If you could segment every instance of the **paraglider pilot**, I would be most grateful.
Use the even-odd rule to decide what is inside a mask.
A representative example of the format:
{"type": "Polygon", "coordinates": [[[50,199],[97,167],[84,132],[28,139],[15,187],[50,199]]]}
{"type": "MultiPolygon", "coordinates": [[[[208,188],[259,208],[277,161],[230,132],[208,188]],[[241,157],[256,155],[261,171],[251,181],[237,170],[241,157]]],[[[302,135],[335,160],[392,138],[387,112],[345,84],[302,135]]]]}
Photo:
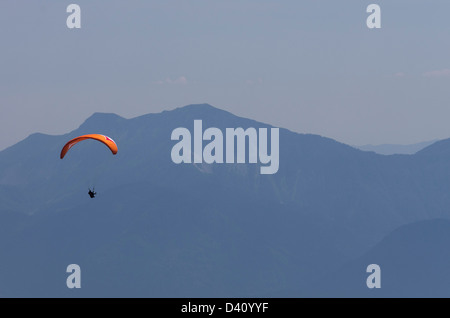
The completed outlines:
{"type": "Polygon", "coordinates": [[[95,198],[95,196],[97,193],[96,194],[95,189],[94,187],[92,191],[89,187],[89,192],[88,193],[91,198],[95,198]]]}

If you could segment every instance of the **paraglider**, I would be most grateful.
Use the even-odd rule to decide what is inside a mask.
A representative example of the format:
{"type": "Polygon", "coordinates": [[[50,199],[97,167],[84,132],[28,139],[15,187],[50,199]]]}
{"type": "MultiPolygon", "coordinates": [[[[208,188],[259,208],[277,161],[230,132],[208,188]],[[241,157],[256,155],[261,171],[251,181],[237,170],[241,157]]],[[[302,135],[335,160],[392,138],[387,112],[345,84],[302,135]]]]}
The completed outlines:
{"type": "Polygon", "coordinates": [[[94,187],[92,191],[89,187],[89,192],[88,193],[91,198],[95,198],[96,192],[95,193],[95,189],[94,187]]]}
{"type": "MultiPolygon", "coordinates": [[[[60,155],[60,159],[63,159],[69,150],[76,144],[84,140],[91,139],[96,140],[102,143],[108,147],[112,153],[113,155],[117,155],[118,149],[117,145],[113,139],[105,135],[99,134],[86,134],[88,135],[84,135],[76,137],[67,142],[62,149],[60,155]]],[[[95,198],[96,193],[94,187],[92,191],[89,187],[89,191],[88,193],[91,198],[95,198]]]]}
{"type": "Polygon", "coordinates": [[[63,159],[67,152],[76,144],[81,141],[88,139],[92,139],[97,140],[101,142],[107,146],[111,151],[113,155],[117,154],[118,150],[117,144],[114,141],[114,140],[107,136],[99,134],[86,134],[88,135],[84,135],[74,138],[67,142],[61,151],[60,158],[63,159]]]}

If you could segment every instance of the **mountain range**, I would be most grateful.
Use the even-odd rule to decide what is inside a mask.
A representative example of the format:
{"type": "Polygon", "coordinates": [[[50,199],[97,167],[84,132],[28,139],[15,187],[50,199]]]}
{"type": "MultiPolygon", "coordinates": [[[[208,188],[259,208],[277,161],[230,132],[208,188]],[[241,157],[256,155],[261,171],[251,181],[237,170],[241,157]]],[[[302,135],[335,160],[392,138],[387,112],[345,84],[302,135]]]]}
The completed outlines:
{"type": "Polygon", "coordinates": [[[436,139],[434,140],[426,141],[417,143],[409,144],[403,145],[405,144],[384,144],[374,145],[370,144],[359,146],[353,146],[362,150],[375,152],[379,154],[387,155],[398,154],[414,154],[439,140],[436,139]]]}
{"type": "Polygon", "coordinates": [[[450,288],[446,283],[450,278],[450,260],[445,251],[449,237],[450,139],[440,140],[413,154],[382,155],[361,150],[319,135],[297,133],[279,128],[279,171],[272,175],[260,175],[259,164],[242,163],[226,164],[187,163],[175,164],[171,159],[171,151],[176,141],[170,139],[174,128],[185,127],[192,131],[194,120],[201,118],[204,128],[271,128],[271,125],[240,117],[206,104],[198,104],[129,119],[113,114],[95,113],[73,131],[56,136],[37,133],[0,152],[0,297],[280,297],[392,297],[449,296],[450,288]],[[73,147],[62,161],[58,155],[64,144],[73,137],[90,133],[100,133],[112,137],[119,146],[116,157],[98,142],[88,140],[73,147]],[[366,287],[366,265],[379,262],[383,286],[378,291],[366,287]],[[66,285],[68,264],[79,264],[82,275],[81,289],[69,289],[66,285]],[[92,200],[86,192],[93,186],[99,195],[92,200]]]}

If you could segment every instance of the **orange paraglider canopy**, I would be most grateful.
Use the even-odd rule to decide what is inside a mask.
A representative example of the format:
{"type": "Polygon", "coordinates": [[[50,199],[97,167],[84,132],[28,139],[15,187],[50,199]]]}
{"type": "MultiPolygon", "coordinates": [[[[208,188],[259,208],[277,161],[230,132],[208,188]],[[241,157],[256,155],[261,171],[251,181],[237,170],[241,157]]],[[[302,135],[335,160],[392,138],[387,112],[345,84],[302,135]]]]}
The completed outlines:
{"type": "Polygon", "coordinates": [[[108,147],[114,155],[118,152],[118,148],[115,142],[110,137],[100,134],[86,134],[88,135],[84,135],[74,138],[67,142],[61,151],[60,158],[63,159],[66,154],[69,150],[72,147],[79,142],[88,139],[92,139],[100,141],[108,147]]]}

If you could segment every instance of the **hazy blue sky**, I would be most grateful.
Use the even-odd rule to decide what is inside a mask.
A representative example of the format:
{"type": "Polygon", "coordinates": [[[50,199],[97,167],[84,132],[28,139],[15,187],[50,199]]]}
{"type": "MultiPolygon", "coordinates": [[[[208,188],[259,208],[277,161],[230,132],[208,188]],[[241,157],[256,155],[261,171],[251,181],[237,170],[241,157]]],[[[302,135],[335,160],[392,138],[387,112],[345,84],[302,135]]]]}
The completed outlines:
{"type": "Polygon", "coordinates": [[[50,1],[1,0],[0,5],[0,150],[35,132],[61,134],[73,130],[94,112],[113,112],[128,118],[194,103],[208,103],[236,114],[304,133],[315,133],[350,144],[411,143],[450,136],[450,1],[377,1],[221,0],[132,1],[128,0],[50,1]],[[368,29],[366,25],[366,7],[372,3],[381,5],[381,29],[368,29]],[[81,6],[81,29],[68,29],[66,8],[71,2],[81,6]]]}

